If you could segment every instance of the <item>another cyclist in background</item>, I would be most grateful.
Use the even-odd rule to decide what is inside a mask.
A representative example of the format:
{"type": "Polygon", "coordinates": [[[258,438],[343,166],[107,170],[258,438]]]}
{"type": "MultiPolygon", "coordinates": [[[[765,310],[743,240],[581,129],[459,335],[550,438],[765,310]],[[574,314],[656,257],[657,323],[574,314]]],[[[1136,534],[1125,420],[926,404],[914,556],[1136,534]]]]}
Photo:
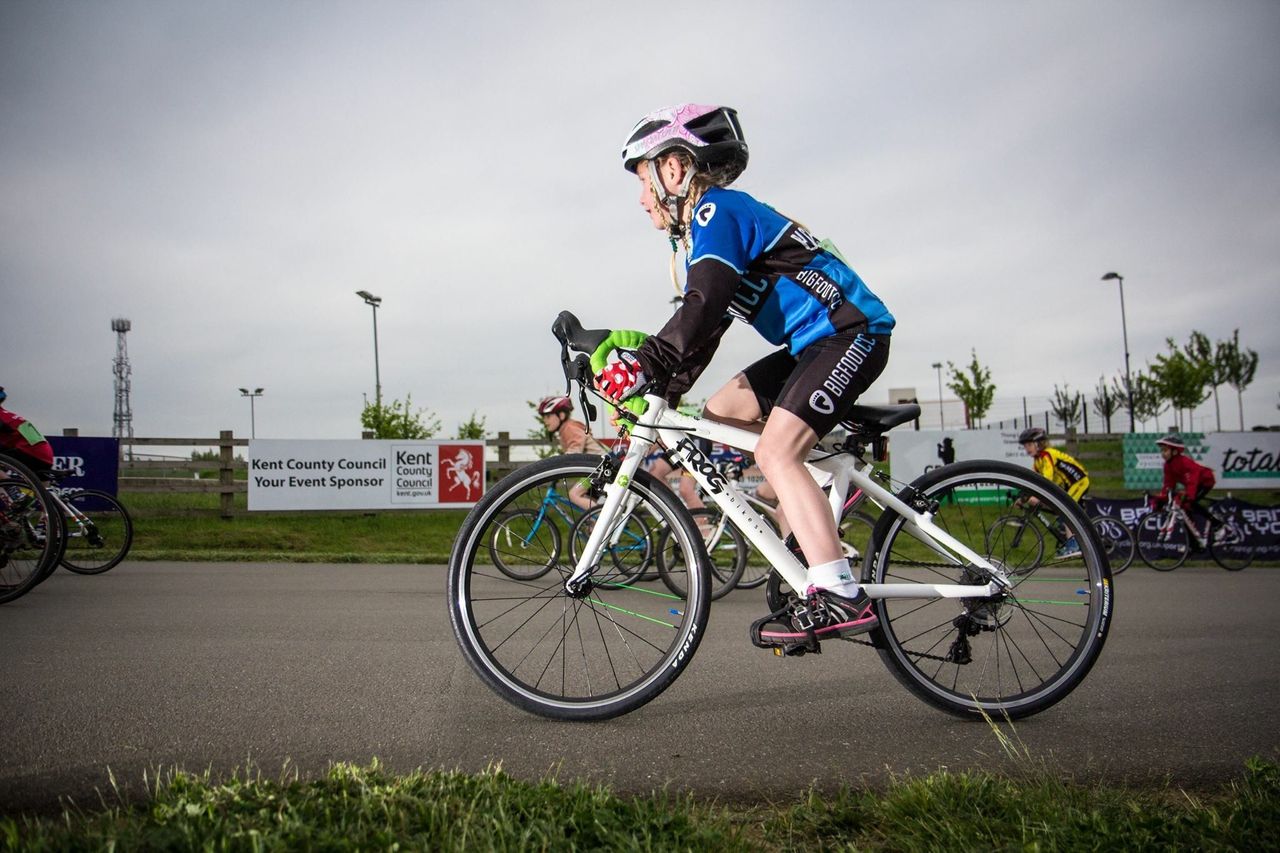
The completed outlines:
{"type": "Polygon", "coordinates": [[[51,470],[53,466],[53,453],[51,445],[33,424],[21,416],[4,408],[3,404],[7,398],[4,388],[0,386],[0,453],[15,459],[31,468],[40,475],[51,470]]]}
{"type": "MultiPolygon", "coordinates": [[[[1049,446],[1047,432],[1039,427],[1029,427],[1020,433],[1018,440],[1027,454],[1033,458],[1033,464],[1035,471],[1063,488],[1074,501],[1080,503],[1090,485],[1088,472],[1082,464],[1065,452],[1049,446]]],[[[1080,554],[1080,546],[1074,537],[1070,537],[1054,555],[1060,558],[1080,554]]],[[[1033,508],[1039,504],[1038,498],[1026,497],[1027,504],[1033,508]]]]}
{"type": "Polygon", "coordinates": [[[1201,530],[1208,531],[1207,525],[1213,515],[1202,502],[1216,484],[1216,477],[1211,469],[1196,462],[1187,454],[1184,442],[1178,436],[1168,435],[1157,440],[1157,445],[1164,460],[1162,491],[1150,500],[1150,505],[1153,509],[1173,495],[1187,513],[1199,522],[1201,530]]]}
{"type": "MultiPolygon", "coordinates": [[[[557,438],[561,454],[584,453],[595,455],[604,455],[609,452],[591,433],[584,422],[569,417],[573,410],[573,404],[569,397],[564,395],[557,395],[543,398],[537,406],[537,411],[547,431],[557,438]]],[[[584,486],[575,485],[569,490],[568,499],[584,510],[593,506],[584,486]]]]}
{"type": "Polygon", "coordinates": [[[778,496],[810,568],[811,590],[795,590],[801,601],[756,623],[760,639],[778,644],[864,632],[877,625],[873,607],[850,569],[825,497],[803,464],[812,446],[838,424],[886,365],[894,317],[845,261],[800,224],[745,193],[728,188],[748,165],[748,149],[735,109],[685,103],[646,115],[636,124],[623,145],[623,166],[640,181],[640,203],[654,227],[667,233],[674,253],[679,243],[685,248],[687,276],[682,303],[658,334],[648,337],[634,353],[623,352],[597,375],[596,383],[606,397],[618,403],[640,392],[651,379],[665,386],[669,399],[687,391],[710,362],[733,318],[743,319],[779,349],[741,371],[711,397],[703,411],[708,418],[762,432],[754,458],[778,496]]]}

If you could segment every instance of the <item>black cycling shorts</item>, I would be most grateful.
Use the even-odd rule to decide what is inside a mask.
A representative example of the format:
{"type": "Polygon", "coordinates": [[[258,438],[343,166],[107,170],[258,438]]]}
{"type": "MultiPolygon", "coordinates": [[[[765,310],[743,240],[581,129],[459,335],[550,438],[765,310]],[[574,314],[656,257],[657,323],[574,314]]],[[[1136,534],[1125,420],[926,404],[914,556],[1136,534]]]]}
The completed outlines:
{"type": "Polygon", "coordinates": [[[800,418],[821,438],[847,417],[850,407],[881,373],[887,364],[890,336],[851,331],[838,333],[812,343],[797,358],[783,348],[748,366],[743,372],[758,401],[762,414],[767,416],[774,407],[785,409],[800,418]]]}

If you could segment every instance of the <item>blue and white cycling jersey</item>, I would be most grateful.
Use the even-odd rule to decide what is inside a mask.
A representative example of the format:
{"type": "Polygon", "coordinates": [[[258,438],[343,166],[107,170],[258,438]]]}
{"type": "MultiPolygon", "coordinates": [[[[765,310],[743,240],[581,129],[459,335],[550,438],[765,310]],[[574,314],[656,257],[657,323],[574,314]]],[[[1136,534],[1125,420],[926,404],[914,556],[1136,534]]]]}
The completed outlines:
{"type": "Polygon", "coordinates": [[[734,315],[753,325],[770,343],[787,345],[792,355],[802,352],[808,345],[835,332],[861,327],[873,334],[890,334],[895,324],[893,315],[850,267],[819,245],[819,241],[796,223],[743,192],[713,187],[704,194],[695,212],[691,226],[690,272],[699,263],[720,262],[734,270],[741,278],[730,308],[734,315]]]}
{"type": "Polygon", "coordinates": [[[894,317],[854,271],[802,227],[744,192],[716,187],[706,190],[695,209],[690,227],[691,242],[684,302],[660,332],[645,340],[636,353],[650,377],[671,380],[672,396],[691,387],[714,353],[732,317],[746,321],[771,343],[785,346],[796,356],[811,344],[836,333],[855,330],[880,335],[890,335],[895,325],[894,317]]]}

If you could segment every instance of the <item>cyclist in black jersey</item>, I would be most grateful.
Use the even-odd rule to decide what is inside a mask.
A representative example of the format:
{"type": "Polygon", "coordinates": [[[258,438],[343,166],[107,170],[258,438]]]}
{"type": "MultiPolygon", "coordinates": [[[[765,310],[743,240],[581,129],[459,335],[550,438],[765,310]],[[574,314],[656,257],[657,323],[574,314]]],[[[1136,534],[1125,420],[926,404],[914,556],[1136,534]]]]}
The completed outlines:
{"type": "MultiPolygon", "coordinates": [[[[637,123],[623,149],[624,166],[639,179],[641,205],[654,225],[685,246],[687,277],[682,304],[664,327],[632,353],[623,353],[597,376],[597,384],[610,399],[623,400],[652,378],[665,383],[671,400],[689,388],[709,363],[732,319],[744,320],[780,349],[747,367],[708,400],[705,416],[762,432],[755,460],[775,491],[810,567],[810,580],[835,612],[831,623],[818,628],[819,637],[861,632],[874,627],[874,615],[843,553],[826,499],[802,463],[813,445],[840,422],[886,364],[894,317],[836,251],[799,224],[743,192],[727,189],[747,165],[748,149],[735,111],[728,107],[687,104],[654,112],[637,123]]],[[[762,635],[783,643],[801,630],[784,615],[762,635]]]]}

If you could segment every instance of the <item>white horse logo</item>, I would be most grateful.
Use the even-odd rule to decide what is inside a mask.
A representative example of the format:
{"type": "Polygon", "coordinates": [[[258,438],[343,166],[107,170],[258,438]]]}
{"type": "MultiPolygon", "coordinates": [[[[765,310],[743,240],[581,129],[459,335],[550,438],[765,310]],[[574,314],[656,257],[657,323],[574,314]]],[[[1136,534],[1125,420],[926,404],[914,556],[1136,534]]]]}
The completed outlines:
{"type": "Polygon", "coordinates": [[[480,489],[482,474],[479,470],[472,471],[474,459],[471,453],[463,449],[459,449],[453,459],[445,461],[445,468],[455,487],[465,489],[468,501],[472,499],[472,491],[480,489]]]}

